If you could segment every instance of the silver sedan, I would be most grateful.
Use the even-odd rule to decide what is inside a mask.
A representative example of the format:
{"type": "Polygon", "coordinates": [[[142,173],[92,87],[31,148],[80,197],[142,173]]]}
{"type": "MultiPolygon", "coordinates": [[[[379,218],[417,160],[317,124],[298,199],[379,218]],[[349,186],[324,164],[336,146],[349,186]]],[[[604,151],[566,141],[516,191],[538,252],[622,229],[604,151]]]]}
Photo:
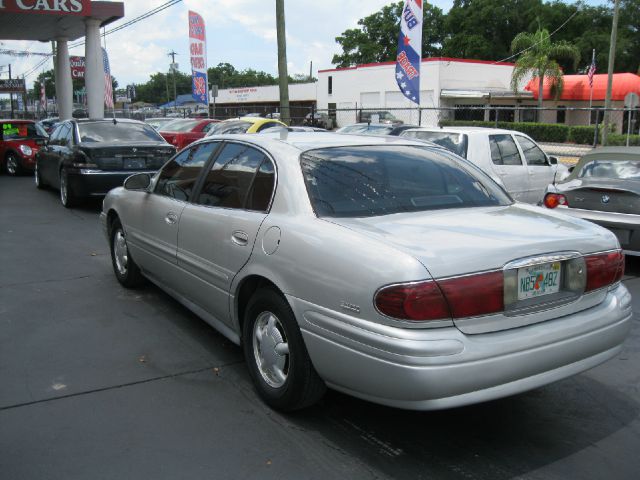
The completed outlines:
{"type": "Polygon", "coordinates": [[[258,394],[273,408],[290,411],[316,403],[327,386],[367,400],[401,408],[425,410],[446,408],[490,400],[535,388],[593,367],[617,355],[629,330],[632,315],[630,294],[621,282],[625,260],[615,236],[599,226],[532,206],[515,203],[502,189],[474,165],[442,149],[401,138],[279,132],[273,135],[231,135],[207,137],[177,154],[155,176],[135,175],[105,197],[101,221],[110,245],[115,275],[124,287],[137,287],[148,278],[241,347],[258,394]]]}

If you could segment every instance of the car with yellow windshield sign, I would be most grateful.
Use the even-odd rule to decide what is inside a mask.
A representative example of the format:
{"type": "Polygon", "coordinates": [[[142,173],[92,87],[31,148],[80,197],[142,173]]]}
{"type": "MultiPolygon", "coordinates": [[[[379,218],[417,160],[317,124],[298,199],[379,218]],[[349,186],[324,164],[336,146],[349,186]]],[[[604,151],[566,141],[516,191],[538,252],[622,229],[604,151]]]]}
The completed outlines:
{"type": "Polygon", "coordinates": [[[33,172],[35,165],[35,160],[36,154],[40,148],[44,146],[48,137],[47,133],[41,126],[30,120],[0,120],[0,160],[3,170],[8,174],[13,176],[28,172],[33,172]]]}

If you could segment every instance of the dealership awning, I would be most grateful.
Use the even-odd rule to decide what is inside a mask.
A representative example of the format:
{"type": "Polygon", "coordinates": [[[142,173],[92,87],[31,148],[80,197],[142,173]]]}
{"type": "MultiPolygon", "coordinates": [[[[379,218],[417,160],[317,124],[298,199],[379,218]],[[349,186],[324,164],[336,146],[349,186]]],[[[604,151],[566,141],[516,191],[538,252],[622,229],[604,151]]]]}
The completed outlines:
{"type": "Polygon", "coordinates": [[[532,94],[528,91],[514,93],[512,90],[488,90],[490,89],[477,90],[442,89],[440,93],[440,98],[469,99],[488,99],[492,98],[511,99],[532,99],[532,94]]]}
{"type": "MultiPolygon", "coordinates": [[[[563,77],[564,83],[563,91],[559,99],[562,100],[589,101],[591,89],[590,88],[589,79],[587,75],[566,75],[563,77]]],[[[622,101],[628,92],[634,92],[640,95],[640,76],[630,73],[617,73],[613,75],[612,100],[622,101]]],[[[604,101],[607,87],[607,74],[598,74],[593,76],[593,100],[604,101]]],[[[533,78],[524,89],[533,93],[533,98],[538,99],[538,78],[533,78]]],[[[551,93],[551,82],[546,79],[543,88],[543,100],[551,100],[555,98],[551,93]]]]}
{"type": "MultiPolygon", "coordinates": [[[[18,40],[49,41],[54,40],[58,37],[66,37],[70,42],[85,36],[85,22],[86,16],[78,15],[57,15],[27,11],[20,13],[9,11],[2,11],[2,17],[0,27],[0,39],[7,40],[18,40]]],[[[102,27],[124,16],[124,3],[105,1],[90,1],[90,17],[99,20],[102,27]]],[[[34,2],[23,2],[29,4],[34,2]]]]}

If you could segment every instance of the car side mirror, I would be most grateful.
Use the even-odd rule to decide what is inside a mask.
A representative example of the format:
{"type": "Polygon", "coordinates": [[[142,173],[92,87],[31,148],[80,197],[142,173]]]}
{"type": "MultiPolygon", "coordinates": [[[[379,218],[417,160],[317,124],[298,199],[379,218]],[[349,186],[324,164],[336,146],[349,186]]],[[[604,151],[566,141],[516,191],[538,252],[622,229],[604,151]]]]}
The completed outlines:
{"type": "Polygon", "coordinates": [[[558,163],[558,158],[555,156],[549,156],[549,164],[552,165],[557,165],[558,163]]]}
{"type": "Polygon", "coordinates": [[[151,183],[151,178],[149,174],[145,173],[139,173],[128,177],[124,182],[124,187],[126,190],[139,191],[143,191],[148,189],[151,183]]]}
{"type": "Polygon", "coordinates": [[[573,164],[572,166],[568,167],[568,172],[570,173],[574,171],[575,167],[573,164]]]}

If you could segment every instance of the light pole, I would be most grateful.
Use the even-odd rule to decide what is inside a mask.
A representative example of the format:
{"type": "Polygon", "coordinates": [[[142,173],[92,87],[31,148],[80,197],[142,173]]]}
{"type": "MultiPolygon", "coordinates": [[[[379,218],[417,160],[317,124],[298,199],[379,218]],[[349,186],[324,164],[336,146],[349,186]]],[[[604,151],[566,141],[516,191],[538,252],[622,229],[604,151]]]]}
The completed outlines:
{"type": "Polygon", "coordinates": [[[608,64],[608,79],[605,99],[604,122],[604,128],[602,138],[602,145],[607,146],[608,135],[610,120],[610,114],[612,90],[613,76],[614,65],[617,35],[617,28],[619,12],[619,0],[615,0],[611,34],[608,64]]]}
{"type": "Polygon", "coordinates": [[[176,71],[178,67],[178,66],[175,62],[175,58],[176,52],[172,50],[169,54],[167,55],[172,57],[171,70],[173,75],[174,105],[174,111],[177,111],[177,102],[176,81],[176,71]]]}

